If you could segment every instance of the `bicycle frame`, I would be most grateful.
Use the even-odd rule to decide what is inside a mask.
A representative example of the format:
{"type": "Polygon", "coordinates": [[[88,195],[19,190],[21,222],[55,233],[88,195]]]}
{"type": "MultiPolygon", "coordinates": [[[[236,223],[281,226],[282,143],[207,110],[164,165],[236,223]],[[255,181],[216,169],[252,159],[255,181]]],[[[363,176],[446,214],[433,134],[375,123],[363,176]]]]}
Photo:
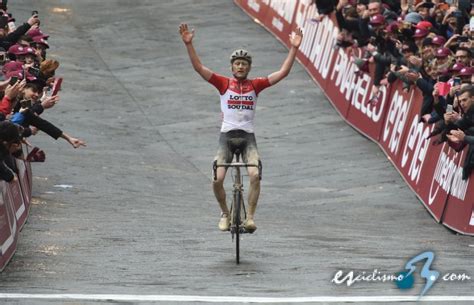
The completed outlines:
{"type": "Polygon", "coordinates": [[[240,260],[240,233],[247,233],[244,228],[241,224],[242,219],[246,219],[246,210],[244,201],[243,196],[243,185],[242,181],[241,168],[258,167],[259,171],[259,176],[261,180],[262,166],[260,160],[258,164],[252,164],[240,162],[240,153],[237,151],[235,154],[235,162],[218,164],[215,160],[213,164],[214,180],[217,180],[217,168],[219,167],[234,168],[233,198],[230,212],[231,216],[230,227],[230,231],[232,236],[232,240],[234,240],[234,236],[235,234],[236,248],[236,263],[239,264],[240,260]],[[243,218],[241,217],[243,210],[243,218]]]}

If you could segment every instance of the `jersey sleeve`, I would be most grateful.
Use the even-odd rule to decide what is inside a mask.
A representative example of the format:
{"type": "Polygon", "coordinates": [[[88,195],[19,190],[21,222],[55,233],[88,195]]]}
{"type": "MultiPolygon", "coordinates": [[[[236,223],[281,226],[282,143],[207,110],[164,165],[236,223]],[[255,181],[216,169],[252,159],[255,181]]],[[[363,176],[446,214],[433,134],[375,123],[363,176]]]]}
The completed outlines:
{"type": "Polygon", "coordinates": [[[260,78],[256,78],[251,80],[253,86],[257,95],[262,91],[271,85],[269,81],[268,77],[262,77],[260,78]]]}
{"type": "Polygon", "coordinates": [[[214,72],[208,82],[212,84],[218,90],[221,95],[224,94],[227,89],[229,84],[229,80],[228,78],[218,74],[215,73],[214,72]]]}

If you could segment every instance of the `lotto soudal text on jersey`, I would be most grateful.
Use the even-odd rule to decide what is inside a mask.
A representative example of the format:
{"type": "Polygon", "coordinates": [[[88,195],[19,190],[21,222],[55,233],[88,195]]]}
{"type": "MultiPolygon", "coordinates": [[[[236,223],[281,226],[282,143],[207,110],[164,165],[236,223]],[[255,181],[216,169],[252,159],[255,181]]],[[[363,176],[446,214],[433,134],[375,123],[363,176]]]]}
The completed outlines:
{"type": "Polygon", "coordinates": [[[220,94],[221,108],[223,119],[221,130],[221,132],[226,132],[238,129],[251,133],[255,132],[253,124],[255,113],[258,94],[270,85],[268,78],[260,78],[240,80],[232,78],[228,78],[214,73],[208,81],[216,87],[220,94]]]}

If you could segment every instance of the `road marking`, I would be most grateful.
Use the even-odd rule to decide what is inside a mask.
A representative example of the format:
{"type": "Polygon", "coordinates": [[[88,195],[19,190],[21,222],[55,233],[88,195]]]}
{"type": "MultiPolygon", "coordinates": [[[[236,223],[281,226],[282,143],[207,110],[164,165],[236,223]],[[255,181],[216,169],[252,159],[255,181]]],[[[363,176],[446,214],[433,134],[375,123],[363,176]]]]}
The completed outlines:
{"type": "Polygon", "coordinates": [[[203,296],[181,295],[136,295],[114,294],[34,294],[12,293],[0,293],[0,299],[37,299],[60,300],[104,301],[133,301],[138,302],[142,301],[171,302],[204,302],[227,303],[233,302],[252,303],[345,303],[358,303],[377,302],[381,303],[400,302],[414,302],[418,301],[423,302],[451,302],[455,301],[460,302],[470,302],[474,301],[474,296],[426,296],[419,299],[418,296],[358,296],[336,297],[327,296],[313,297],[288,297],[284,298],[270,297],[249,297],[227,296],[203,296]]]}

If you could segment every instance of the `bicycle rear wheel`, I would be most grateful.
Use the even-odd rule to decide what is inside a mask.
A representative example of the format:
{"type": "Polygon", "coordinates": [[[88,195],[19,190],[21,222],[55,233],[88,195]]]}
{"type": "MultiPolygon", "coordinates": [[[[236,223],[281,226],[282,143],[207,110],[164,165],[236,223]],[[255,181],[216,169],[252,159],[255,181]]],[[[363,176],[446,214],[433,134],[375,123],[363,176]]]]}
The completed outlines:
{"type": "Polygon", "coordinates": [[[235,229],[236,239],[235,237],[236,245],[236,264],[240,264],[240,237],[241,215],[241,204],[242,196],[241,192],[237,191],[234,195],[234,205],[232,218],[235,229]]]}

